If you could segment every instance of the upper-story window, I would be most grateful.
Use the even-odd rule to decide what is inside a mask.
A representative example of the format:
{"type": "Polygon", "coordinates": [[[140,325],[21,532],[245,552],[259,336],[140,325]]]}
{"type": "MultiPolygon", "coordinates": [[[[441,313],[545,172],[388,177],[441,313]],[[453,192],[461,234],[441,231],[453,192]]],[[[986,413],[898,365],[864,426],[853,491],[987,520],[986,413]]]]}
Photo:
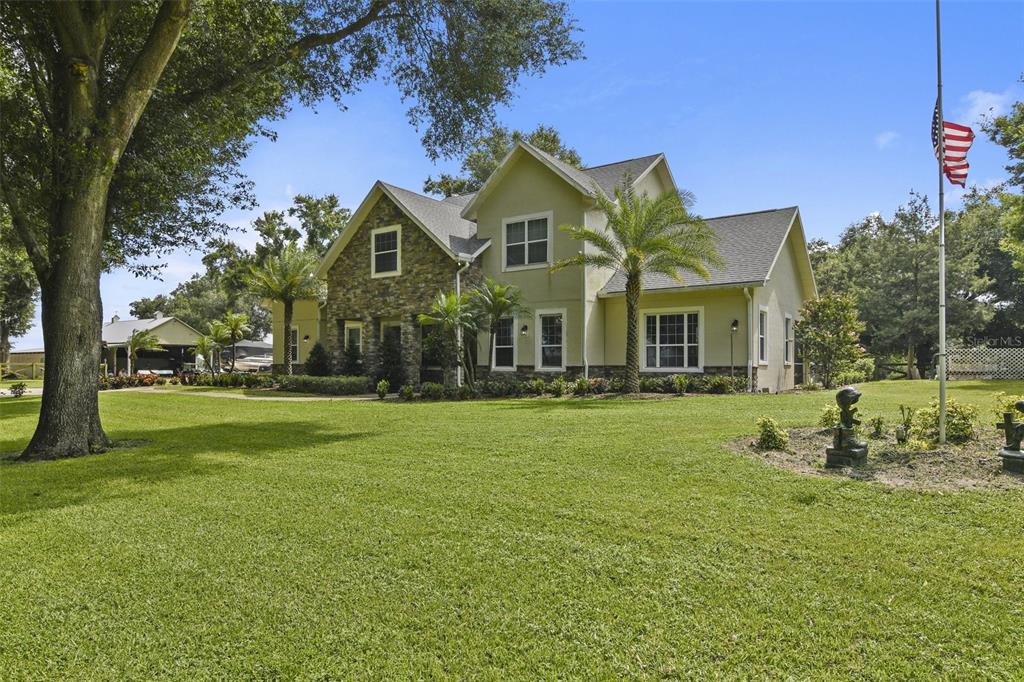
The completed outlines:
{"type": "Polygon", "coordinates": [[[401,226],[393,226],[377,228],[371,231],[371,277],[382,277],[399,275],[401,271],[401,226]]]}
{"type": "Polygon", "coordinates": [[[503,269],[511,269],[533,267],[541,267],[550,263],[552,212],[508,218],[503,221],[503,237],[504,241],[503,260],[503,269]]]}

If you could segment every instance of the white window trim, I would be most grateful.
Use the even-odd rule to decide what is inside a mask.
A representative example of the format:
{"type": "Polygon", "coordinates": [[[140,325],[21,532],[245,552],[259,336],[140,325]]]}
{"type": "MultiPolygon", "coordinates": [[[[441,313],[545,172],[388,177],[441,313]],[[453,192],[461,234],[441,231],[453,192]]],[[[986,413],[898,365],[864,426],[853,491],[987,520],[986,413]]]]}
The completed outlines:
{"type": "Polygon", "coordinates": [[[370,231],[370,262],[371,278],[378,278],[393,277],[401,275],[402,269],[402,226],[399,224],[376,228],[370,231]],[[391,271],[380,273],[376,273],[376,267],[375,236],[379,233],[390,232],[397,231],[397,257],[396,261],[397,267],[396,271],[391,271]]]}
{"type": "MultiPolygon", "coordinates": [[[[536,213],[502,218],[500,238],[502,272],[537,269],[550,267],[553,261],[554,242],[553,237],[553,211],[536,213]],[[542,263],[526,264],[518,266],[507,266],[507,227],[508,223],[522,222],[526,223],[530,220],[534,220],[540,218],[547,218],[547,260],[542,263]]],[[[528,240],[528,224],[524,227],[528,240]]],[[[528,243],[527,241],[526,255],[528,259],[528,243]]]]}
{"type": "Polygon", "coordinates": [[[534,370],[541,372],[564,372],[566,367],[566,362],[567,346],[566,342],[567,336],[567,312],[565,308],[536,309],[535,319],[534,340],[534,370]],[[541,350],[541,316],[561,315],[562,321],[562,364],[558,367],[553,367],[541,366],[542,357],[541,350]]]}
{"type": "Polygon", "coordinates": [[[290,356],[293,363],[298,361],[299,356],[298,339],[298,327],[293,325],[290,329],[290,337],[287,351],[290,356]]]}
{"type": "MultiPolygon", "coordinates": [[[[519,333],[517,328],[518,322],[518,315],[513,314],[512,317],[512,349],[513,363],[512,367],[496,366],[496,344],[493,349],[489,348],[488,351],[491,356],[490,361],[490,370],[498,372],[515,372],[518,365],[518,339],[519,333]]],[[[563,318],[563,347],[564,345],[564,316],[563,318]]],[[[563,361],[564,359],[564,349],[563,351],[563,361]]],[[[488,338],[489,343],[491,338],[488,338]]]]}
{"type": "Polygon", "coordinates": [[[359,329],[359,352],[362,353],[363,349],[363,339],[364,335],[363,328],[363,323],[360,321],[353,321],[347,320],[344,324],[344,330],[343,349],[348,350],[348,333],[350,329],[359,329]]]}
{"type": "Polygon", "coordinates": [[[759,310],[757,333],[757,343],[758,365],[765,366],[769,364],[768,358],[770,353],[769,348],[769,329],[770,323],[769,310],[768,306],[760,305],[759,310]],[[764,318],[764,357],[761,356],[761,319],[764,318]]]}
{"type": "Polygon", "coordinates": [[[641,371],[654,373],[658,372],[671,373],[702,373],[704,369],[704,355],[705,343],[704,330],[705,326],[703,306],[690,306],[688,307],[650,308],[640,310],[640,327],[639,331],[640,345],[641,371]],[[646,315],[653,315],[689,313],[696,312],[698,316],[698,360],[697,367],[648,367],[646,360],[646,315]]]}
{"type": "Polygon", "coordinates": [[[783,357],[785,366],[792,366],[794,361],[795,346],[794,341],[794,325],[793,316],[789,313],[784,314],[784,325],[783,329],[784,337],[784,342],[783,357]]]}

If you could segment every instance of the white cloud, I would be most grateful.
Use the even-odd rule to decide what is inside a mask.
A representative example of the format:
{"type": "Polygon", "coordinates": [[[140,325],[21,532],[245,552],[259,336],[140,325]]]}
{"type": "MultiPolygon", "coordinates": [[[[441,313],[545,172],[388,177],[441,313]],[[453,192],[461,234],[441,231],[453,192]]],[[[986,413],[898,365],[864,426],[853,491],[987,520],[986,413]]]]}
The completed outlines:
{"type": "Polygon", "coordinates": [[[974,125],[979,124],[986,118],[1002,115],[1007,112],[1015,94],[1016,87],[1012,86],[1003,92],[999,93],[983,90],[975,90],[968,93],[962,100],[962,107],[956,111],[966,125],[974,125]]]}
{"type": "Polygon", "coordinates": [[[884,149],[891,145],[900,135],[894,131],[884,131],[875,136],[875,143],[878,149],[884,149]]]}

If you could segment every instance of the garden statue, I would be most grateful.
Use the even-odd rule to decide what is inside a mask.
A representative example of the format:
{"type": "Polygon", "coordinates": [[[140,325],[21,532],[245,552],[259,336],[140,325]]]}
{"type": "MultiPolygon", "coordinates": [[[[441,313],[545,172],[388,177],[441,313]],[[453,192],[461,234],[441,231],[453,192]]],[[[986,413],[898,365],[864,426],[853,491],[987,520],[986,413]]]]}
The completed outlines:
{"type": "Polygon", "coordinates": [[[826,449],[826,467],[835,467],[856,466],[866,464],[868,447],[866,443],[859,440],[855,437],[855,428],[862,422],[856,417],[857,409],[854,405],[862,395],[855,387],[845,387],[837,392],[836,401],[840,409],[840,423],[833,427],[833,446],[826,449]]]}
{"type": "MultiPolygon", "coordinates": [[[[1024,439],[1024,421],[1014,421],[1014,412],[1004,412],[1003,417],[1003,422],[995,426],[1004,431],[1005,441],[1005,446],[1000,450],[999,454],[1003,462],[1003,470],[1015,473],[1024,473],[1024,455],[1021,451],[1021,444],[1024,439]]],[[[1016,402],[1014,407],[1019,412],[1024,413],[1024,400],[1016,402]]]]}

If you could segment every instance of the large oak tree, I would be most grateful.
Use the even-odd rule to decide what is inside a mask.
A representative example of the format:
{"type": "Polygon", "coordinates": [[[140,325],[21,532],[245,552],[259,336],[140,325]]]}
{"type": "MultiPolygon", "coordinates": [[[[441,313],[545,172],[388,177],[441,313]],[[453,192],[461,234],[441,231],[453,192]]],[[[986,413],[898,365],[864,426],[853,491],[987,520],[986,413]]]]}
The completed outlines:
{"type": "Polygon", "coordinates": [[[409,102],[409,121],[423,129],[423,143],[430,156],[451,155],[492,125],[495,106],[509,101],[518,77],[580,56],[572,22],[562,2],[538,0],[178,0],[139,2],[85,0],[78,2],[29,3],[3,2],[0,10],[0,195],[40,282],[46,374],[39,424],[23,458],[59,458],[107,448],[111,444],[99,420],[96,374],[100,359],[101,305],[99,283],[104,268],[124,266],[145,270],[138,260],[226,229],[217,218],[227,206],[252,206],[251,186],[239,174],[239,164],[257,135],[272,135],[267,123],[284,116],[292,102],[311,104],[329,96],[344,107],[346,97],[375,76],[387,79],[409,102]]]}

